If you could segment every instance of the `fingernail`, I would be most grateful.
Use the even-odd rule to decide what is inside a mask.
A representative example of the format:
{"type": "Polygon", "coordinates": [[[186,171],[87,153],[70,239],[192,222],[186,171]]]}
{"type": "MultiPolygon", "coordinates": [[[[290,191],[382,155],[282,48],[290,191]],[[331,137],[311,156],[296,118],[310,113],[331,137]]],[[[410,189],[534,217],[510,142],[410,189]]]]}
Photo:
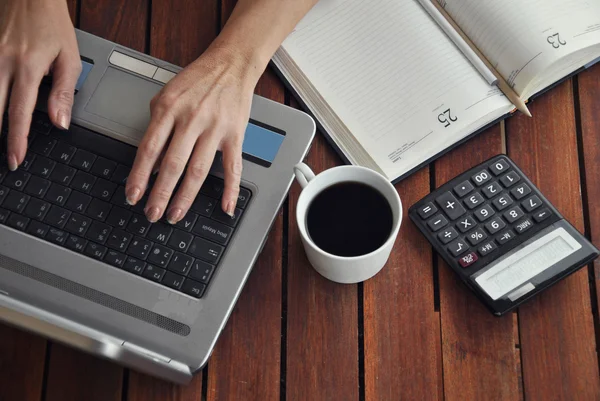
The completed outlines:
{"type": "Polygon", "coordinates": [[[10,171],[13,171],[17,170],[18,166],[17,160],[15,155],[9,155],[8,160],[8,166],[10,171]]]}
{"type": "Polygon", "coordinates": [[[65,130],[69,129],[70,120],[69,115],[65,112],[63,110],[59,110],[58,113],[58,122],[59,126],[65,130]]]}
{"type": "Polygon", "coordinates": [[[136,187],[133,188],[127,191],[126,198],[126,202],[130,205],[134,205],[138,202],[140,194],[140,189],[136,187]]]}
{"type": "Polygon", "coordinates": [[[153,223],[157,221],[158,221],[160,213],[158,207],[149,207],[151,208],[146,208],[144,211],[146,215],[148,220],[153,223]]]}
{"type": "Polygon", "coordinates": [[[229,203],[227,205],[226,212],[230,217],[234,217],[235,209],[235,205],[234,201],[229,201],[229,203]]]}
{"type": "Polygon", "coordinates": [[[182,216],[182,210],[179,208],[169,210],[167,220],[169,224],[175,224],[180,221],[180,220],[182,216]]]}

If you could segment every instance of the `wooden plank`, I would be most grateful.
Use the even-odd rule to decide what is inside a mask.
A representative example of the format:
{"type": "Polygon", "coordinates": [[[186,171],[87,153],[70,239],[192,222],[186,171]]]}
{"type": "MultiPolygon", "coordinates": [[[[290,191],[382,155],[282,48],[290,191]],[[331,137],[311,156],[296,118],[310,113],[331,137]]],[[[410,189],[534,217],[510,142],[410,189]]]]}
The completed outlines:
{"type": "Polygon", "coordinates": [[[403,203],[404,218],[398,238],[386,267],[373,278],[364,282],[364,339],[366,400],[396,400],[400,399],[423,400],[441,399],[441,379],[442,373],[441,356],[438,352],[440,342],[439,315],[434,309],[434,287],[431,245],[418,231],[409,219],[407,213],[410,206],[428,194],[430,189],[429,169],[425,168],[396,186],[403,203]]]}
{"type": "MultiPolygon", "coordinates": [[[[600,63],[591,69],[580,74],[578,80],[583,152],[585,175],[588,220],[590,224],[587,228],[592,242],[600,248],[600,208],[596,204],[600,196],[600,141],[598,140],[600,132],[600,93],[600,63]]],[[[595,280],[596,301],[596,320],[600,309],[600,259],[593,262],[593,276],[595,280]]]]}
{"type": "MultiPolygon", "coordinates": [[[[520,333],[525,399],[572,399],[574,395],[583,400],[600,399],[600,384],[594,334],[587,269],[583,269],[557,284],[552,288],[536,297],[519,309],[520,333]]],[[[583,231],[583,219],[576,130],[573,102],[572,83],[570,79],[531,104],[532,119],[519,116],[507,121],[507,142],[509,154],[513,159],[566,218],[578,229],[583,231]]]]}
{"type": "MultiPolygon", "coordinates": [[[[291,401],[300,400],[357,400],[359,396],[358,365],[358,313],[357,286],[337,284],[326,279],[320,275],[312,268],[305,255],[298,231],[295,208],[300,192],[299,184],[294,183],[289,198],[288,267],[287,298],[287,347],[286,398],[291,401]]],[[[317,134],[306,162],[317,174],[326,169],[342,163],[321,134],[317,134]]]]}
{"type": "MultiPolygon", "coordinates": [[[[52,347],[50,358],[48,382],[46,400],[80,399],[93,400],[121,400],[123,370],[121,367],[62,346],[57,345],[52,347]]],[[[144,50],[145,44],[146,18],[148,10],[148,2],[144,0],[131,0],[105,1],[83,0],[81,5],[80,22],[81,29],[138,50],[144,50]]]]}
{"type": "Polygon", "coordinates": [[[77,26],[78,20],[77,10],[78,6],[78,0],[67,0],[67,5],[71,19],[74,25],[77,26]]]}
{"type": "Polygon", "coordinates": [[[42,394],[43,378],[46,349],[46,340],[38,336],[1,324],[0,329],[0,400],[9,400],[30,401],[39,400],[42,394]]]}
{"type": "MultiPolygon", "coordinates": [[[[517,370],[517,357],[513,335],[513,316],[509,314],[501,318],[494,317],[483,305],[461,282],[446,264],[439,257],[439,281],[444,383],[445,400],[519,400],[519,392],[517,370]]],[[[442,185],[455,176],[497,154],[502,152],[501,126],[497,125],[444,156],[435,163],[435,177],[436,185],[442,185]]]]}
{"type": "MultiPolygon", "coordinates": [[[[219,23],[216,1],[188,0],[152,0],[150,42],[150,54],[157,57],[178,65],[185,66],[197,58],[206,48],[215,37],[219,23]]],[[[150,401],[154,400],[167,401],[200,399],[202,391],[202,377],[199,373],[188,386],[180,386],[132,371],[129,378],[127,401],[150,401]]]]}
{"type": "MultiPolygon", "coordinates": [[[[207,400],[279,400],[280,379],[282,271],[283,211],[281,211],[274,224],[265,247],[254,268],[218,342],[209,364],[207,400]]],[[[278,102],[284,103],[284,90],[282,84],[274,76],[271,71],[267,71],[260,80],[255,92],[278,102]]],[[[223,26],[235,6],[235,1],[223,0],[221,6],[221,22],[223,26]]]]}

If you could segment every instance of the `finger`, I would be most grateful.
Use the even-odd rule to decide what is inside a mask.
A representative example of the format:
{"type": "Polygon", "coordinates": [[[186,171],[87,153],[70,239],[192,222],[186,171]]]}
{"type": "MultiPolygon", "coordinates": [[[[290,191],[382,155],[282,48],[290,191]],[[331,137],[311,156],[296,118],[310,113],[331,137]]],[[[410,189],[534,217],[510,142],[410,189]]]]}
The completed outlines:
{"type": "Polygon", "coordinates": [[[217,150],[219,142],[216,136],[205,132],[196,142],[192,156],[188,164],[184,179],[172,201],[167,214],[167,219],[170,224],[175,224],[183,218],[189,210],[208,174],[217,150]]]}
{"type": "Polygon", "coordinates": [[[194,145],[198,138],[198,134],[202,132],[197,126],[188,125],[184,127],[176,127],[175,132],[159,168],[158,176],[150,194],[145,210],[146,215],[149,221],[154,222],[159,220],[162,216],[167,207],[170,198],[177,183],[183,172],[194,147],[194,145]]]}
{"type": "Polygon", "coordinates": [[[9,74],[4,74],[0,76],[0,131],[3,123],[7,123],[3,119],[7,101],[11,78],[9,74]]]}
{"type": "Polygon", "coordinates": [[[35,70],[26,70],[26,68],[17,73],[11,92],[9,107],[9,112],[8,157],[8,166],[11,171],[16,170],[18,166],[24,159],[27,147],[27,139],[30,128],[32,116],[36,103],[39,85],[43,76],[43,69],[35,70]]]}
{"type": "Polygon", "coordinates": [[[48,111],[50,118],[54,125],[65,130],[69,127],[71,119],[71,114],[74,98],[75,87],[79,76],[81,72],[81,63],[77,57],[73,57],[67,52],[64,51],[59,54],[54,63],[53,70],[53,82],[51,91],[48,100],[48,111]]]}
{"type": "Polygon", "coordinates": [[[173,119],[166,114],[161,117],[152,118],[149,126],[142,140],[139,144],[134,164],[126,182],[126,197],[127,201],[130,205],[134,205],[140,200],[146,189],[150,175],[162,152],[172,130],[174,124],[173,119]]]}
{"type": "Polygon", "coordinates": [[[222,150],[223,154],[224,182],[224,190],[221,203],[222,210],[230,216],[233,217],[234,215],[240,188],[240,184],[242,171],[242,140],[236,136],[236,138],[226,142],[223,146],[222,150]]]}

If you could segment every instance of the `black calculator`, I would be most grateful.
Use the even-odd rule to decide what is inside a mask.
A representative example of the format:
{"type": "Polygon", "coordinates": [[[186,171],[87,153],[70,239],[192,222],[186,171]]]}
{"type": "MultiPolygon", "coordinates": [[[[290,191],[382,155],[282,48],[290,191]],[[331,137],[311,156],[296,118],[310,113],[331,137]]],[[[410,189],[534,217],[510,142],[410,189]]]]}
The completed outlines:
{"type": "Polygon", "coordinates": [[[500,316],[592,261],[599,255],[598,249],[592,244],[566,220],[507,156],[498,155],[451,180],[409,208],[409,216],[438,252],[462,280],[495,315],[500,316]]]}

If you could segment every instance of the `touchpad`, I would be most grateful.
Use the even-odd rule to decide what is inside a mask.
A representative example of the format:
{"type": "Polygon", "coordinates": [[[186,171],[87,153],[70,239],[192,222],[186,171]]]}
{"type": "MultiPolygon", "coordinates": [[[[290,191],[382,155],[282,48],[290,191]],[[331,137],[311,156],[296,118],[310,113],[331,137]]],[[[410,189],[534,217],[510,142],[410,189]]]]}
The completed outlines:
{"type": "Polygon", "coordinates": [[[150,121],[150,101],[160,90],[162,86],[145,80],[132,74],[109,67],[105,73],[93,95],[85,108],[86,111],[117,123],[144,133],[150,121]]]}

